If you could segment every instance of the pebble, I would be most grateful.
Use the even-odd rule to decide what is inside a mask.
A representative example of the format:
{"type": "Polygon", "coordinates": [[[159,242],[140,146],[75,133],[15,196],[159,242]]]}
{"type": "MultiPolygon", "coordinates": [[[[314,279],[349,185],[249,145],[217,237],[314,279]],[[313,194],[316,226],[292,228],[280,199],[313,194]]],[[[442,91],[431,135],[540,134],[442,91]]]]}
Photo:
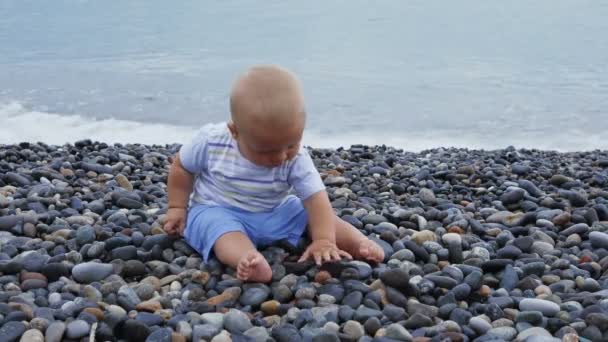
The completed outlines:
{"type": "Polygon", "coordinates": [[[45,341],[48,342],[59,342],[61,341],[63,336],[66,329],[66,326],[64,322],[59,321],[55,321],[50,324],[47,328],[45,332],[45,341]]]}
{"type": "Polygon", "coordinates": [[[76,265],[72,270],[72,275],[77,282],[84,283],[89,283],[102,280],[109,276],[109,275],[113,273],[113,266],[110,264],[105,264],[93,262],[89,262],[76,265]]]}
{"type": "Polygon", "coordinates": [[[207,263],[181,238],[166,235],[162,228],[166,213],[166,181],[169,158],[178,151],[179,145],[107,144],[85,140],[73,145],[53,146],[34,143],[0,146],[0,320],[0,340],[39,339],[42,331],[46,341],[86,340],[95,321],[99,340],[178,341],[198,340],[274,341],[336,341],[350,334],[361,341],[496,340],[553,341],[554,337],[576,334],[582,340],[601,340],[608,327],[607,304],[601,300],[608,290],[604,277],[608,245],[608,180],[602,173],[607,156],[601,151],[563,153],[511,148],[489,151],[437,148],[418,153],[405,152],[389,147],[352,146],[348,149],[310,149],[310,154],[322,174],[336,213],[382,246],[387,259],[380,263],[343,261],[317,268],[313,262],[297,263],[302,248],[279,243],[261,250],[273,269],[273,280],[267,284],[246,284],[234,278],[234,271],[212,259],[207,263]],[[69,338],[80,324],[89,328],[78,338],[69,338]]]}
{"type": "Polygon", "coordinates": [[[26,330],[26,327],[24,323],[16,321],[9,321],[5,323],[0,328],[0,341],[6,341],[8,342],[15,341],[22,336],[26,330]]]}
{"type": "Polygon", "coordinates": [[[252,325],[247,315],[240,311],[235,309],[231,309],[224,317],[224,327],[228,332],[236,334],[241,334],[243,333],[252,327],[252,325]]]}
{"type": "Polygon", "coordinates": [[[353,320],[350,320],[345,323],[343,328],[343,332],[351,339],[358,339],[364,335],[365,333],[363,326],[358,322],[353,320]]]}
{"type": "Polygon", "coordinates": [[[87,336],[90,332],[90,324],[83,320],[74,320],[68,324],[66,329],[65,336],[70,339],[78,339],[87,336]]]}
{"type": "Polygon", "coordinates": [[[21,337],[20,342],[44,342],[44,337],[42,333],[38,330],[34,329],[30,329],[25,332],[21,337]]]}
{"type": "Polygon", "coordinates": [[[519,304],[519,309],[523,311],[540,311],[543,315],[548,316],[555,316],[560,310],[559,305],[553,302],[547,300],[528,298],[524,298],[519,304]]]}

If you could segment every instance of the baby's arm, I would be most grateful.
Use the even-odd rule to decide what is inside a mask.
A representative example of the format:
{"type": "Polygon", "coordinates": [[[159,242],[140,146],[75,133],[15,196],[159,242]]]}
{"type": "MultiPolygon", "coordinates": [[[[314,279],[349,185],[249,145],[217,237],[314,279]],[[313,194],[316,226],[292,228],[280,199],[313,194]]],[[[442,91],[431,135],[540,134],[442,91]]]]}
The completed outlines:
{"type": "Polygon", "coordinates": [[[178,154],[171,166],[168,178],[168,208],[164,230],[170,235],[182,234],[186,223],[186,216],[189,197],[193,189],[194,180],[194,176],[183,167],[178,154]]]}
{"type": "Polygon", "coordinates": [[[309,228],[310,236],[313,241],[320,240],[328,240],[335,244],[335,229],[334,214],[328,198],[327,192],[323,190],[311,196],[303,202],[304,206],[307,211],[309,218],[309,228]]]}
{"type": "Polygon", "coordinates": [[[309,218],[309,232],[312,242],[303,254],[300,260],[305,260],[312,257],[317,264],[330,261],[339,261],[343,255],[348,258],[352,258],[348,253],[339,249],[336,244],[336,218],[328,198],[327,192],[324,190],[318,192],[306,199],[303,203],[309,218]]]}

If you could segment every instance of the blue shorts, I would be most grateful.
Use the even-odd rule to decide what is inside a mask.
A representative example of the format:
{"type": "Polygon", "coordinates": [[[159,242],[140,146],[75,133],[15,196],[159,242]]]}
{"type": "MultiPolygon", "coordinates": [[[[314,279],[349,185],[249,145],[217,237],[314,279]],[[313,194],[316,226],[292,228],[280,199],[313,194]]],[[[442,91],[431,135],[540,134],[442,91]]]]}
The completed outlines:
{"type": "Polygon", "coordinates": [[[235,208],[204,205],[200,204],[194,205],[189,209],[184,237],[188,244],[194,248],[203,258],[207,262],[216,241],[223,235],[230,232],[241,232],[247,235],[256,247],[262,247],[280,240],[286,240],[295,246],[304,233],[308,222],[308,215],[300,199],[294,196],[289,196],[281,205],[269,212],[258,212],[254,213],[235,208]]]}

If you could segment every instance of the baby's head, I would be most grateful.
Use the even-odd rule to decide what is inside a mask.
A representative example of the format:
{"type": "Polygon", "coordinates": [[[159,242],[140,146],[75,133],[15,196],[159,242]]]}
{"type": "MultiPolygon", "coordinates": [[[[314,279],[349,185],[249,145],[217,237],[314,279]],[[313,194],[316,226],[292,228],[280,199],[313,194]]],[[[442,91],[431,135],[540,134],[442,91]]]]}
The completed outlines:
{"type": "Polygon", "coordinates": [[[293,74],[286,70],[276,66],[256,66],[249,70],[237,80],[233,87],[230,98],[231,121],[228,125],[232,135],[237,141],[240,151],[247,159],[260,166],[275,167],[293,158],[298,152],[305,124],[305,110],[299,82],[293,74]]]}

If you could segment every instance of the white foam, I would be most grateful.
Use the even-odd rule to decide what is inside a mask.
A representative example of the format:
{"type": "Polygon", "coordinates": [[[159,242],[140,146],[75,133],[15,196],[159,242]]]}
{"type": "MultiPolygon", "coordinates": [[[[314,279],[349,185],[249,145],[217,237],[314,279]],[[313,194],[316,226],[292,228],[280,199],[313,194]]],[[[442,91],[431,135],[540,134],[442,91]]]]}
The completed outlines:
{"type": "MultiPolygon", "coordinates": [[[[437,147],[458,147],[489,150],[504,148],[510,145],[520,148],[532,148],[562,151],[578,151],[608,148],[608,141],[599,135],[574,129],[567,134],[529,134],[524,131],[507,129],[501,133],[487,127],[476,127],[464,132],[460,129],[437,129],[400,133],[364,131],[346,132],[320,130],[313,127],[306,130],[303,143],[310,146],[331,148],[348,147],[354,144],[393,146],[414,152],[437,147]]],[[[0,144],[12,144],[22,142],[42,142],[54,145],[60,145],[87,138],[92,140],[113,143],[169,144],[176,143],[183,143],[192,138],[199,128],[155,123],[147,123],[117,119],[107,119],[99,120],[77,115],[67,115],[29,110],[17,101],[6,104],[0,104],[0,144]]]]}
{"type": "Polygon", "coordinates": [[[82,139],[89,139],[111,143],[119,142],[124,143],[159,144],[176,143],[183,143],[193,136],[196,129],[188,127],[163,124],[147,123],[115,119],[94,120],[78,115],[64,115],[28,110],[18,102],[11,102],[0,106],[0,143],[7,144],[22,142],[42,142],[55,145],[61,145],[68,142],[72,143],[82,139]]]}

